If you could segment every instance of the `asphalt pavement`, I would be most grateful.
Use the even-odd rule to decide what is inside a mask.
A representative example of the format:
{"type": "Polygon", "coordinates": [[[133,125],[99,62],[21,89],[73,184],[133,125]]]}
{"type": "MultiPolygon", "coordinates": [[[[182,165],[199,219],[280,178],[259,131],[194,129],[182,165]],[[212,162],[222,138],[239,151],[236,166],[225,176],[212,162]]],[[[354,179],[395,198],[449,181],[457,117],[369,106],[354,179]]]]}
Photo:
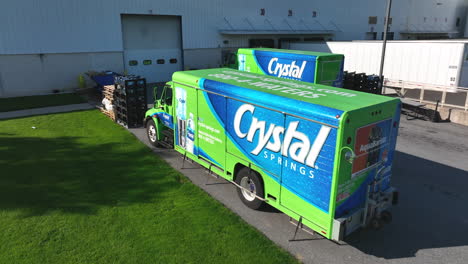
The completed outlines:
{"type": "Polygon", "coordinates": [[[299,231],[294,241],[290,241],[296,227],[289,223],[289,217],[270,207],[261,211],[252,210],[243,205],[237,195],[235,187],[226,181],[209,176],[200,166],[186,162],[183,164],[181,156],[173,150],[155,148],[149,145],[144,129],[129,129],[132,133],[172,166],[180,171],[193,182],[283,248],[305,263],[325,264],[330,263],[417,263],[425,264],[438,263],[468,264],[468,127],[449,123],[434,123],[418,120],[406,120],[402,115],[396,154],[393,167],[393,185],[400,190],[400,203],[393,209],[393,222],[378,230],[365,229],[356,232],[345,240],[346,244],[339,245],[320,236],[299,231]]]}

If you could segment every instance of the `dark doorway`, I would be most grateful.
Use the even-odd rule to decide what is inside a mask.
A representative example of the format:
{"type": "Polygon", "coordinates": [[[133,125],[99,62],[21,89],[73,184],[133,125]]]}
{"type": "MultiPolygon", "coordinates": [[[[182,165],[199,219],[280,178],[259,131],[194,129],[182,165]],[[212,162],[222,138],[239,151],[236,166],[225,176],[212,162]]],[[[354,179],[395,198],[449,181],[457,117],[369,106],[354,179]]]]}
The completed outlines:
{"type": "Polygon", "coordinates": [[[252,48],[274,48],[274,40],[272,39],[250,39],[249,42],[249,47],[252,48]]]}
{"type": "MultiPolygon", "coordinates": [[[[325,37],[323,36],[315,36],[317,37],[312,37],[304,38],[304,41],[307,42],[320,42],[325,41],[325,37]]],[[[331,40],[330,38],[329,40],[331,40]]]]}
{"type": "Polygon", "coordinates": [[[285,49],[289,49],[289,44],[292,42],[299,42],[300,40],[300,38],[280,38],[278,41],[278,48],[281,49],[281,48],[285,49]]]}

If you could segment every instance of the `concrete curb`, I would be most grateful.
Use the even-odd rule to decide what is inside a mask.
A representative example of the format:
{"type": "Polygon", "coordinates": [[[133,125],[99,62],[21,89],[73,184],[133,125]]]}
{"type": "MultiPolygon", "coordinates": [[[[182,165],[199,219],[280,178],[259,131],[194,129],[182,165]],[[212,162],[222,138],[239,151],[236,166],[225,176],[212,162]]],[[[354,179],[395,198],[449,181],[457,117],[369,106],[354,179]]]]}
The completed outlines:
{"type": "MultiPolygon", "coordinates": [[[[450,122],[466,126],[468,126],[468,111],[465,111],[461,109],[458,109],[445,106],[443,107],[439,106],[438,111],[442,120],[449,120],[450,122]]],[[[435,105],[431,104],[426,104],[426,107],[432,109],[436,109],[435,105]]]]}
{"type": "Polygon", "coordinates": [[[68,112],[83,110],[95,109],[95,107],[88,103],[82,103],[80,104],[76,104],[57,106],[38,108],[29,109],[14,111],[4,112],[0,112],[0,119],[8,119],[39,115],[68,112]]]}

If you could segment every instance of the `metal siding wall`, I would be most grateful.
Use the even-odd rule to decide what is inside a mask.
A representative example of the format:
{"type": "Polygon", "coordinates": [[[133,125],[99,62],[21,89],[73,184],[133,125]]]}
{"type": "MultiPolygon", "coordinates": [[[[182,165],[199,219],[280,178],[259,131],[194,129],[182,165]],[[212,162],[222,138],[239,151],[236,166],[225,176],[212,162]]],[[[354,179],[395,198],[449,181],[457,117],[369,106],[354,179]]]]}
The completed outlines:
{"type": "Polygon", "coordinates": [[[55,53],[102,51],[121,51],[121,37],[115,31],[120,31],[120,20],[119,15],[112,16],[99,1],[72,1],[50,0],[45,4],[39,0],[29,0],[31,1],[5,2],[8,7],[0,9],[0,19],[7,22],[0,36],[8,38],[0,40],[0,53],[5,54],[55,53]]]}
{"type": "MultiPolygon", "coordinates": [[[[380,34],[383,27],[384,1],[363,0],[349,1],[335,0],[310,3],[308,0],[275,1],[259,0],[255,1],[247,0],[232,1],[228,0],[183,0],[173,1],[151,0],[102,0],[98,1],[86,0],[19,0],[15,1],[3,1],[0,15],[0,54],[23,54],[46,53],[79,52],[122,51],[122,39],[120,14],[145,14],[178,15],[182,16],[183,49],[214,48],[245,46],[250,36],[221,36],[218,32],[221,26],[225,26],[224,17],[257,19],[273,18],[279,21],[287,18],[288,9],[292,9],[294,18],[311,18],[312,11],[317,11],[321,23],[329,27],[336,23],[335,40],[364,39],[366,32],[371,30],[367,22],[367,16],[378,16],[378,24],[373,27],[380,34]],[[266,17],[259,16],[260,8],[266,8],[266,17]],[[224,39],[230,39],[229,45],[222,44],[224,39]]],[[[398,1],[394,3],[392,15],[393,19],[392,31],[398,32],[409,27],[421,28],[428,27],[437,28],[442,26],[450,30],[454,29],[454,22],[461,11],[466,14],[466,0],[439,0],[443,4],[436,7],[435,2],[424,0],[414,0],[412,1],[398,1]],[[426,23],[421,22],[425,16],[432,18],[426,23]],[[438,22],[434,22],[434,17],[438,17],[438,22]],[[446,16],[449,22],[444,22],[446,16]]]]}
{"type": "Polygon", "coordinates": [[[179,17],[175,16],[160,16],[158,17],[142,15],[122,15],[123,23],[123,32],[124,36],[123,41],[124,45],[124,49],[133,49],[131,50],[140,49],[149,49],[151,50],[156,48],[161,49],[181,49],[180,42],[181,44],[180,28],[179,17]]]}
{"type": "Polygon", "coordinates": [[[204,48],[205,49],[188,49],[184,50],[184,54],[185,66],[186,69],[192,69],[213,68],[217,68],[222,65],[221,56],[221,49],[216,48],[212,49],[208,49],[204,48]]]}
{"type": "Polygon", "coordinates": [[[404,20],[396,20],[398,21],[396,25],[401,30],[420,31],[451,32],[458,31],[460,36],[463,36],[463,26],[456,27],[456,21],[458,17],[463,20],[467,10],[468,5],[468,1],[464,0],[441,0],[437,1],[417,0],[411,0],[406,3],[402,8],[398,9],[403,11],[408,18],[404,20]]]}
{"type": "MultiPolygon", "coordinates": [[[[50,93],[54,90],[70,90],[78,86],[77,78],[81,74],[89,70],[99,71],[108,70],[119,72],[123,72],[123,61],[121,52],[101,52],[99,53],[77,53],[34,55],[0,55],[0,66],[3,88],[3,92],[0,96],[23,96],[37,94],[50,93]]],[[[90,88],[95,84],[89,82],[90,88]]]]}

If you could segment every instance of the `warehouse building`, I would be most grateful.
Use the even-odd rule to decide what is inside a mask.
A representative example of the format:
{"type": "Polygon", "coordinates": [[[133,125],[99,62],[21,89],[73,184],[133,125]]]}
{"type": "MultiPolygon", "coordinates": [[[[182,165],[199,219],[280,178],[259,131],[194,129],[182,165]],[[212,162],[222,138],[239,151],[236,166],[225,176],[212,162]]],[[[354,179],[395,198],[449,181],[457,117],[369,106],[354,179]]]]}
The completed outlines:
{"type": "MultiPolygon", "coordinates": [[[[339,0],[319,1],[301,0],[279,1],[264,0],[250,1],[203,0],[195,1],[183,0],[171,1],[149,0],[74,0],[70,1],[54,0],[26,0],[4,2],[0,11],[0,97],[16,96],[49,93],[56,91],[72,90],[78,86],[78,77],[88,71],[112,71],[142,75],[150,82],[162,82],[170,80],[172,73],[177,70],[219,67],[228,53],[240,47],[287,47],[289,43],[328,40],[349,40],[380,39],[382,35],[386,0],[365,0],[347,1],[339,0]]],[[[393,0],[389,39],[418,39],[461,38],[466,29],[467,0],[393,0]]]]}

